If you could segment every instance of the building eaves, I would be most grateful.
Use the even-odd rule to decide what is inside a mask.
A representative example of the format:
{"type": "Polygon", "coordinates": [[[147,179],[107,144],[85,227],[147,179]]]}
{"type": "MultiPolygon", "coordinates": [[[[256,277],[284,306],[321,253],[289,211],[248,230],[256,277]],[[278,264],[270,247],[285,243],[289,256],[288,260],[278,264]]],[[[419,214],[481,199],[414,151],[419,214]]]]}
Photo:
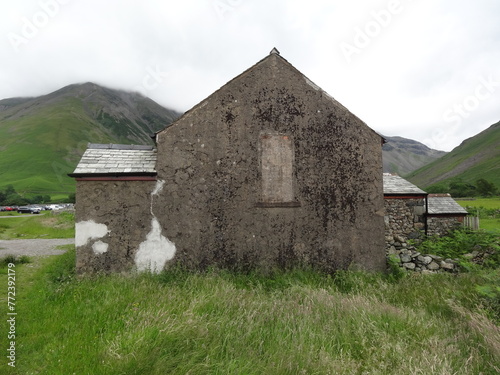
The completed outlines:
{"type": "Polygon", "coordinates": [[[427,193],[413,184],[399,176],[395,174],[385,173],[383,175],[383,189],[384,195],[427,195],[427,193]]]}

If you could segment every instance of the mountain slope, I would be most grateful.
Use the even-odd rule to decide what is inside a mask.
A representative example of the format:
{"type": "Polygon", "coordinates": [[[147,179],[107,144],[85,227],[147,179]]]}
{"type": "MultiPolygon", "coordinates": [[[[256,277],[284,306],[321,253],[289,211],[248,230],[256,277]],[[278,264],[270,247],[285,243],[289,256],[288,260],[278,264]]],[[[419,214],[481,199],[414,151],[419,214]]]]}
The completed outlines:
{"type": "Polygon", "coordinates": [[[164,108],[150,99],[139,94],[109,89],[90,83],[66,86],[50,94],[34,98],[11,98],[0,101],[0,188],[8,184],[13,184],[16,190],[23,192],[58,193],[74,192],[74,181],[65,174],[72,172],[88,142],[99,143],[134,143],[143,144],[152,143],[151,134],[169,124],[178,117],[179,113],[164,108]]]}
{"type": "Polygon", "coordinates": [[[385,137],[386,142],[383,147],[383,168],[384,172],[396,173],[400,175],[405,175],[420,168],[441,157],[447,154],[445,152],[431,149],[423,144],[419,142],[401,137],[385,137]]]}
{"type": "Polygon", "coordinates": [[[441,158],[413,172],[407,176],[407,179],[421,188],[427,188],[432,185],[439,183],[448,183],[455,180],[461,180],[462,182],[475,183],[476,180],[483,178],[496,184],[496,186],[500,186],[500,121],[482,132],[464,141],[457,147],[449,153],[441,158]]]}

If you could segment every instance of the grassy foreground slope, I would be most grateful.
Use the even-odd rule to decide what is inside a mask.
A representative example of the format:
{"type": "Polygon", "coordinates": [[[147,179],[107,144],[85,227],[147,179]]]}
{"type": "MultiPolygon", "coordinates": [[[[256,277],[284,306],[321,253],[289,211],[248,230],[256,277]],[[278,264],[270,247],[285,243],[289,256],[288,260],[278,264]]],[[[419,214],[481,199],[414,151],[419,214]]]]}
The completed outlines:
{"type": "MultiPolygon", "coordinates": [[[[473,274],[414,275],[395,281],[379,274],[341,272],[332,277],[305,271],[293,271],[266,276],[237,274],[220,271],[199,274],[175,270],[154,276],[147,274],[128,276],[119,275],[77,278],[73,277],[74,252],[41,260],[37,263],[17,266],[18,290],[17,361],[15,370],[2,363],[2,373],[17,374],[234,374],[471,374],[498,374],[500,367],[500,329],[480,311],[481,301],[474,287],[492,276],[473,274]]],[[[5,269],[0,270],[0,278],[5,282],[5,269]]]]}
{"type": "Polygon", "coordinates": [[[496,186],[500,187],[500,121],[482,132],[473,137],[468,139],[449,153],[437,160],[413,172],[406,176],[409,181],[424,189],[438,183],[448,183],[455,180],[461,180],[462,182],[475,183],[475,181],[482,178],[494,183],[496,186]]]}

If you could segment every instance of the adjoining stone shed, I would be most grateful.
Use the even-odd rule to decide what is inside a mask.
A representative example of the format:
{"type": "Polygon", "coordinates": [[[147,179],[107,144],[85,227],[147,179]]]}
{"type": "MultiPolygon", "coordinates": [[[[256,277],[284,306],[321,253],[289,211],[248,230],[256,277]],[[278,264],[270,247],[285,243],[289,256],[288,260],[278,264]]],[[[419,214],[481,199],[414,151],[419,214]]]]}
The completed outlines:
{"type": "Polygon", "coordinates": [[[464,219],[468,214],[467,210],[462,207],[452,198],[450,194],[428,194],[428,209],[426,217],[427,221],[427,235],[435,235],[442,236],[447,234],[451,231],[462,225],[464,223],[464,219]]]}
{"type": "Polygon", "coordinates": [[[389,255],[407,247],[409,241],[420,239],[425,235],[436,235],[441,236],[446,235],[451,231],[462,226],[464,221],[464,217],[469,214],[448,194],[429,194],[396,174],[384,173],[383,177],[385,212],[385,225],[386,247],[389,255]]]}
{"type": "Polygon", "coordinates": [[[72,176],[77,179],[76,232],[78,272],[126,272],[136,269],[157,272],[177,263],[194,270],[213,266],[240,270],[284,268],[303,265],[327,272],[354,267],[377,271],[386,270],[384,238],[384,205],[382,181],[382,137],[306,77],[273,49],[270,54],[195,106],[170,126],[155,134],[156,148],[137,148],[113,145],[90,145],[72,176]]]}
{"type": "Polygon", "coordinates": [[[397,175],[388,173],[384,173],[383,179],[384,183],[386,250],[388,256],[395,256],[402,268],[407,270],[419,272],[436,272],[440,271],[457,272],[457,262],[451,259],[447,259],[431,254],[420,254],[411,241],[416,242],[428,235],[446,235],[451,231],[463,225],[463,218],[467,215],[467,211],[454,201],[450,194],[429,194],[397,175]]]}
{"type": "Polygon", "coordinates": [[[385,225],[386,247],[389,251],[392,247],[400,248],[410,240],[420,238],[426,231],[427,193],[421,189],[396,174],[383,173],[383,182],[385,213],[385,225]]]}

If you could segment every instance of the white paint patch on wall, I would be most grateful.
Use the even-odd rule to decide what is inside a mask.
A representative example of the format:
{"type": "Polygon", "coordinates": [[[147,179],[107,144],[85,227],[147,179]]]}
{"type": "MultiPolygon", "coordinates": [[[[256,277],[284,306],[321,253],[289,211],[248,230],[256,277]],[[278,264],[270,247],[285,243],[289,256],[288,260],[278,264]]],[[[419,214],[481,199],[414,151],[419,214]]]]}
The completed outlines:
{"type": "Polygon", "coordinates": [[[109,244],[108,246],[108,244],[101,241],[96,241],[92,246],[94,253],[99,255],[104,253],[107,252],[109,244]]]}
{"type": "Polygon", "coordinates": [[[162,271],[167,261],[174,257],[176,250],[175,244],[162,235],[161,227],[155,216],[151,221],[152,229],[148,234],[145,241],[141,243],[135,257],[135,261],[138,271],[149,271],[154,273],[158,273],[162,271]]]}
{"type": "Polygon", "coordinates": [[[152,195],[158,195],[161,190],[162,190],[165,183],[165,181],[163,180],[157,180],[157,182],[155,188],[151,194],[152,195]]]}
{"type": "Polygon", "coordinates": [[[82,221],[75,224],[75,245],[78,247],[86,245],[90,240],[102,238],[110,232],[105,224],[96,223],[92,219],[87,221],[82,221]]]}

